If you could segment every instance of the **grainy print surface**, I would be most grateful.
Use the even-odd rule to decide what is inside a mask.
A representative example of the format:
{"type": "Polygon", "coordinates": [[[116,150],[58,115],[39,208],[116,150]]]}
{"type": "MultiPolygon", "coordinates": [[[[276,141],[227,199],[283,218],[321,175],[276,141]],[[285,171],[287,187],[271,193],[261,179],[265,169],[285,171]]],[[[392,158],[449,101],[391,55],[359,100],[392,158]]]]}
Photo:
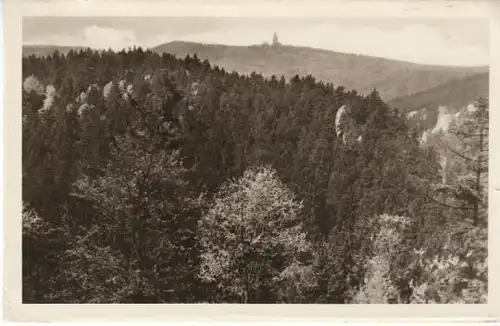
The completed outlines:
{"type": "Polygon", "coordinates": [[[121,18],[33,17],[23,19],[22,96],[22,278],[24,303],[401,303],[485,303],[487,299],[488,161],[489,139],[489,52],[487,20],[241,18],[121,18]]]}

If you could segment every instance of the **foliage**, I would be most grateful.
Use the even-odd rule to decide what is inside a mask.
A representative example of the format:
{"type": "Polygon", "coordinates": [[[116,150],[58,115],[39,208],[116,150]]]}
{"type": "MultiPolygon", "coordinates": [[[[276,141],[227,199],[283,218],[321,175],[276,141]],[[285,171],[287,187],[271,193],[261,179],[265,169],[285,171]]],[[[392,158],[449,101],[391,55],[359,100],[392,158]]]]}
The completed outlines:
{"type": "Polygon", "coordinates": [[[182,42],[175,41],[152,48],[155,53],[170,53],[180,57],[196,53],[201,60],[207,59],[212,63],[222,66],[228,71],[236,71],[242,74],[249,74],[254,71],[267,77],[283,75],[289,80],[297,74],[301,75],[310,74],[321,80],[341,84],[350,89],[354,89],[361,93],[369,93],[375,84],[380,91],[383,99],[388,100],[436,87],[451,81],[487,71],[487,67],[441,67],[437,69],[432,66],[425,66],[355,54],[340,53],[311,48],[286,45],[271,47],[263,45],[256,45],[248,47],[182,42]]]}
{"type": "Polygon", "coordinates": [[[413,286],[412,303],[487,303],[488,278],[487,273],[487,229],[483,227],[474,227],[469,223],[463,222],[443,234],[447,243],[441,254],[426,258],[425,251],[421,251],[417,256],[419,265],[423,271],[423,275],[413,286]]]}
{"type": "Polygon", "coordinates": [[[224,185],[215,197],[213,205],[200,221],[200,242],[202,249],[202,257],[200,277],[206,281],[216,283],[219,290],[225,295],[237,297],[239,301],[246,303],[282,301],[287,302],[299,302],[305,291],[314,286],[314,276],[307,261],[308,256],[312,255],[311,247],[306,238],[306,234],[302,231],[300,215],[301,204],[296,202],[294,196],[278,178],[275,171],[268,167],[247,169],[242,178],[224,185]]]}
{"type": "Polygon", "coordinates": [[[411,277],[411,264],[401,266],[401,258],[408,255],[408,248],[403,237],[412,222],[407,218],[399,216],[391,216],[384,214],[378,217],[376,221],[378,232],[373,234],[372,253],[369,259],[368,258],[364,283],[359,290],[353,296],[353,303],[373,303],[377,304],[400,303],[404,303],[404,299],[398,286],[398,280],[411,277]]]}
{"type": "MultiPolygon", "coordinates": [[[[435,289],[443,301],[458,300],[458,290],[436,288],[442,277],[431,269],[433,259],[463,258],[471,249],[476,260],[470,264],[480,276],[468,277],[471,302],[485,296],[487,205],[487,103],[480,100],[456,128],[469,136],[467,144],[447,143],[457,154],[447,163],[451,175],[443,186],[442,149],[435,143],[420,147],[418,133],[409,128],[407,118],[384,103],[376,89],[367,95],[318,81],[312,76],[295,76],[287,81],[283,76],[237,75],[192,56],[181,59],[136,48],[125,51],[68,50],[66,54],[56,52],[44,58],[30,56],[23,58],[23,204],[23,301],[28,302],[119,303],[142,302],[290,302],[345,303],[373,296],[369,287],[386,283],[387,289],[375,296],[380,302],[395,297],[406,304],[426,287],[435,289]],[[341,105],[348,105],[362,141],[347,147],[335,133],[335,117],[341,105]],[[395,224],[380,217],[403,216],[411,222],[405,227],[390,232],[395,224]],[[380,252],[391,238],[399,244],[388,253],[380,252]],[[476,200],[468,202],[458,193],[466,187],[476,200]],[[424,252],[421,260],[416,260],[415,251],[424,252]],[[482,137],[471,137],[479,131],[482,137]]],[[[449,284],[463,283],[461,267],[455,265],[449,284]]],[[[443,142],[450,137],[435,136],[443,142]]]]}
{"type": "Polygon", "coordinates": [[[23,204],[22,221],[22,242],[23,246],[22,250],[23,262],[22,270],[23,288],[23,301],[27,303],[53,302],[59,299],[55,293],[60,285],[57,273],[53,272],[58,270],[60,258],[59,254],[67,248],[67,234],[63,227],[58,227],[52,223],[43,219],[31,208],[23,204]]]}
{"type": "MultiPolygon", "coordinates": [[[[426,225],[439,225],[439,229],[429,232],[430,236],[422,241],[403,243],[400,236],[407,234],[411,229],[396,231],[391,225],[389,216],[383,214],[381,228],[373,243],[374,252],[372,258],[368,261],[367,276],[364,286],[354,296],[354,302],[363,303],[388,303],[392,298],[392,302],[429,303],[485,303],[487,299],[487,190],[487,161],[483,158],[487,155],[488,141],[488,105],[485,99],[480,98],[477,102],[454,115],[454,119],[449,120],[449,125],[441,124],[442,129],[431,131],[424,145],[433,146],[442,155],[449,160],[443,167],[442,183],[437,185],[440,191],[447,190],[448,196],[440,196],[434,201],[442,200],[439,222],[425,222],[429,217],[423,220],[426,225]],[[399,280],[409,284],[411,295],[406,298],[401,298],[402,291],[394,286],[400,284],[393,277],[402,275],[399,280]],[[396,257],[410,256],[401,269],[394,269],[393,263],[396,257]],[[465,179],[470,182],[464,184],[465,179]]],[[[415,220],[410,223],[415,225],[415,220]]]]}

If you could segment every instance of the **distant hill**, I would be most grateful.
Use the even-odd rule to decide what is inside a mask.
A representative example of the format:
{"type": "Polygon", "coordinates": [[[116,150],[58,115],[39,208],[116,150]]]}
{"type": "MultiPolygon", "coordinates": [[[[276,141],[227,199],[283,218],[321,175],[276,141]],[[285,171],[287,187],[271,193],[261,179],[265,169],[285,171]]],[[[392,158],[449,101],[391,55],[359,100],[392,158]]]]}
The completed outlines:
{"type": "Polygon", "coordinates": [[[477,97],[489,94],[489,72],[477,74],[463,78],[451,80],[439,86],[409,95],[394,99],[388,103],[392,107],[404,110],[405,112],[418,111],[424,108],[428,110],[436,110],[440,106],[445,106],[449,108],[460,108],[474,102],[477,97]]]}
{"type": "Polygon", "coordinates": [[[367,93],[376,87],[383,99],[388,100],[415,93],[441,85],[453,79],[458,79],[484,72],[488,72],[488,67],[464,67],[423,65],[369,56],[342,53],[326,50],[303,47],[281,45],[277,46],[267,45],[241,46],[232,46],[175,41],[152,48],[152,51],[159,53],[169,53],[179,57],[196,54],[201,60],[208,59],[210,63],[220,66],[229,71],[236,71],[244,74],[248,74],[254,71],[269,77],[274,74],[278,76],[283,75],[288,79],[297,74],[302,75],[310,74],[319,80],[343,86],[349,89],[354,89],[361,93],[367,93]]]}
{"type": "Polygon", "coordinates": [[[64,46],[42,45],[23,45],[22,52],[23,56],[28,56],[32,55],[41,56],[47,56],[55,52],[56,50],[60,52],[65,54],[72,50],[78,51],[88,49],[87,47],[71,46],[64,46]]]}
{"type": "MultiPolygon", "coordinates": [[[[186,56],[195,54],[202,60],[206,59],[213,65],[217,65],[228,71],[235,71],[242,74],[248,74],[256,72],[268,77],[273,75],[279,76],[284,75],[288,80],[297,74],[302,75],[310,74],[318,80],[332,83],[336,86],[341,85],[348,89],[354,89],[360,93],[366,93],[376,88],[384,100],[397,104],[415,100],[420,92],[429,90],[433,97],[439,98],[439,92],[447,88],[446,83],[455,80],[461,81],[468,77],[477,78],[482,74],[487,77],[488,67],[464,67],[423,65],[388,59],[362,55],[341,53],[327,50],[283,45],[228,46],[224,45],[175,41],[151,48],[154,53],[169,53],[182,58],[186,56]],[[444,87],[433,91],[436,86],[444,87]]],[[[57,50],[64,54],[72,50],[87,49],[83,47],[39,45],[23,45],[23,56],[34,55],[45,56],[57,50]]]]}
{"type": "Polygon", "coordinates": [[[481,73],[460,79],[452,80],[446,83],[430,89],[420,92],[392,100],[388,102],[389,106],[396,108],[405,113],[409,120],[411,126],[426,129],[433,128],[438,122],[438,117],[440,110],[445,110],[447,113],[452,114],[462,111],[470,104],[474,103],[478,97],[488,95],[489,91],[489,73],[481,73]]]}

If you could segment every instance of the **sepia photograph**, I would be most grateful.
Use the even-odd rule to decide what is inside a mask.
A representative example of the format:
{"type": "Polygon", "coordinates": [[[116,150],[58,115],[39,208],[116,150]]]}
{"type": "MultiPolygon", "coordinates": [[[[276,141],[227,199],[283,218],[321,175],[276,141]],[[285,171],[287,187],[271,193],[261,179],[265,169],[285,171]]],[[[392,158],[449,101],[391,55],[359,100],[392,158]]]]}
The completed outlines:
{"type": "Polygon", "coordinates": [[[162,17],[154,18],[72,17],[27,17],[23,19],[22,97],[23,303],[379,303],[487,303],[487,290],[489,34],[487,20],[386,19],[216,18],[162,17]]]}
{"type": "Polygon", "coordinates": [[[122,12],[111,14],[119,2],[95,0],[73,7],[68,3],[25,0],[11,5],[10,31],[5,34],[6,71],[20,70],[5,85],[5,131],[19,130],[5,150],[5,193],[19,195],[4,201],[11,220],[4,219],[6,282],[19,285],[4,288],[4,306],[27,322],[70,305],[83,318],[119,315],[124,318],[151,308],[167,317],[182,311],[191,319],[218,313],[261,317],[316,315],[345,311],[344,316],[374,316],[397,306],[400,318],[428,309],[429,316],[444,317],[446,306],[455,306],[455,316],[490,317],[499,283],[491,280],[500,264],[491,258],[493,214],[496,162],[489,141],[494,112],[495,67],[493,32],[500,30],[481,10],[457,4],[437,14],[411,12],[400,5],[365,5],[373,11],[361,13],[362,4],[316,7],[308,15],[305,3],[289,1],[296,15],[271,10],[289,6],[283,3],[249,7],[235,3],[233,12],[206,6],[145,2],[143,12],[139,1],[122,1],[122,12]],[[263,313],[247,310],[259,306],[263,313]]]}

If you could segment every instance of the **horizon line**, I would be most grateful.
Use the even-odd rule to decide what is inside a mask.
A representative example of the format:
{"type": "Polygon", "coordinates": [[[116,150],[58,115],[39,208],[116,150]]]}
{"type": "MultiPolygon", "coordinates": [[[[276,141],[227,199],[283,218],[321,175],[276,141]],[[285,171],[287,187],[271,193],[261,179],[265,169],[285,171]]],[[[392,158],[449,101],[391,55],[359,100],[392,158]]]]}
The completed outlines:
{"type": "Polygon", "coordinates": [[[72,47],[95,50],[98,51],[111,51],[116,53],[125,50],[129,50],[135,48],[147,49],[152,50],[155,48],[169,44],[176,43],[198,44],[208,46],[221,46],[241,48],[245,48],[257,46],[280,47],[289,47],[309,49],[334,53],[352,55],[370,58],[377,58],[391,61],[416,65],[440,68],[451,68],[455,67],[464,68],[485,68],[490,69],[490,64],[476,65],[459,65],[455,64],[451,65],[441,64],[423,63],[386,57],[382,56],[378,56],[360,53],[348,52],[342,52],[329,49],[312,47],[313,46],[286,44],[280,43],[276,45],[265,41],[265,42],[246,45],[232,45],[221,43],[215,43],[187,41],[179,39],[152,46],[136,45],[127,46],[120,49],[102,48],[90,47],[92,46],[78,45],[42,44],[26,43],[22,42],[22,46],[57,47],[66,47],[70,48],[72,47]]]}

